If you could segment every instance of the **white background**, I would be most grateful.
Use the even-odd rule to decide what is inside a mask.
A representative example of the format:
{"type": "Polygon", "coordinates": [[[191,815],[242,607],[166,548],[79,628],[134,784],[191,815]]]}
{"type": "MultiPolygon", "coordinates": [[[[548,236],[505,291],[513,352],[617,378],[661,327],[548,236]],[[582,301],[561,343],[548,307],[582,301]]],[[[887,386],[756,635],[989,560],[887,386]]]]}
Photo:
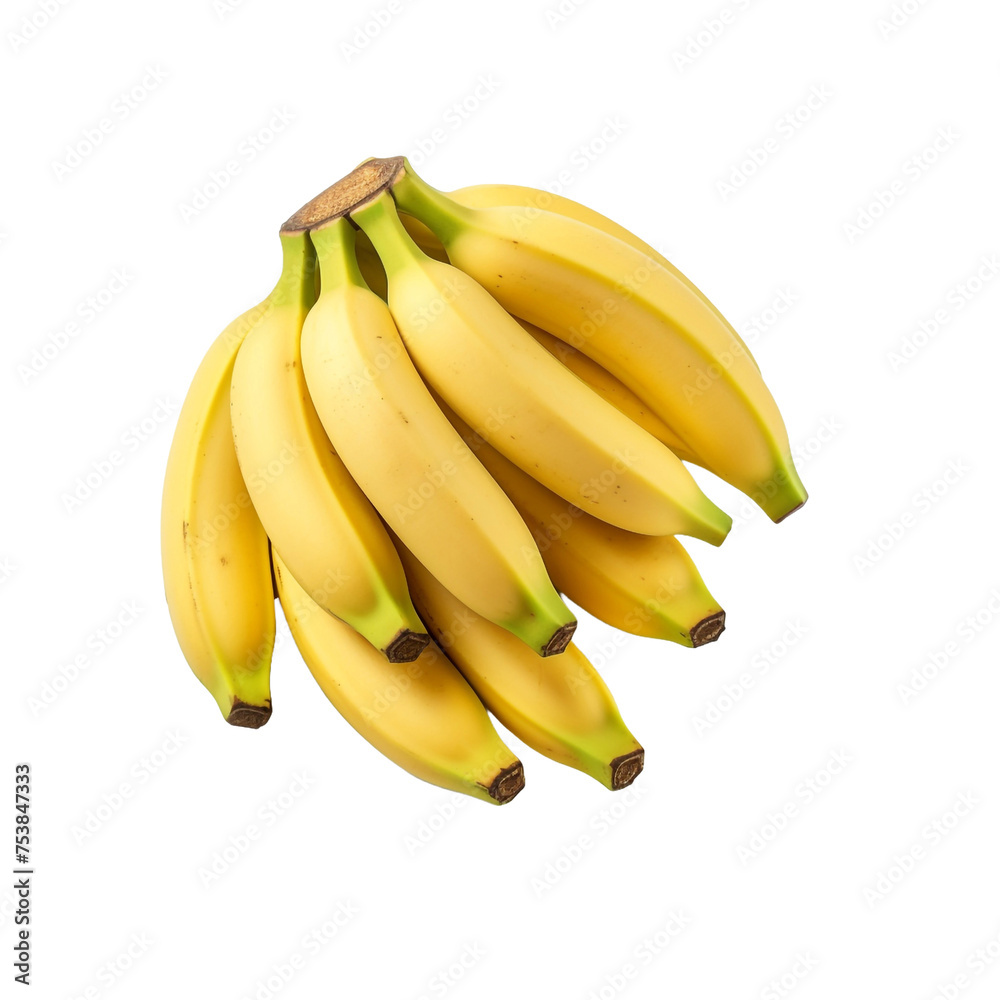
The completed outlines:
{"type": "MultiPolygon", "coordinates": [[[[14,762],[33,764],[34,986],[44,998],[546,996],[748,998],[996,996],[1000,970],[974,953],[1000,954],[1000,760],[996,399],[999,280],[967,282],[998,253],[997,6],[982,0],[906,0],[892,26],[893,2],[622,3],[474,5],[453,0],[398,0],[381,28],[372,18],[387,2],[66,2],[51,19],[21,0],[4,6],[2,212],[4,473],[0,600],[4,629],[3,767],[12,804],[14,762]],[[279,268],[279,222],[366,156],[405,153],[441,189],[488,181],[549,185],[612,216],[652,242],[694,279],[746,335],[786,416],[811,502],[777,528],[726,485],[698,475],[739,523],[722,549],[689,546],[729,616],[722,641],[696,651],[629,638],[587,619],[579,632],[648,756],[632,792],[615,794],[509,740],[526,764],[527,788],[504,809],[457,800],[381,759],[327,704],[289,642],[274,657],[274,718],[260,732],[229,728],[182,661],[162,599],[158,530],[161,480],[177,408],[203,352],[226,323],[269,291],[279,268]],[[73,511],[64,502],[78,479],[122,446],[128,459],[73,511]],[[263,834],[212,884],[198,873],[253,823],[263,834]],[[29,379],[21,369],[73,320],[78,333],[29,379]],[[89,664],[46,706],[35,702],[79,653],[89,664]],[[272,824],[267,805],[304,774],[309,788],[272,824]],[[140,612],[102,653],[96,636],[132,602],[140,612]],[[103,117],[112,127],[76,166],[59,167],[103,117]],[[126,282],[91,319],[86,304],[119,270],[126,282]],[[331,939],[321,928],[341,907],[353,914],[331,939]],[[950,643],[954,654],[937,673],[927,658],[950,643]],[[932,676],[920,693],[905,694],[913,674],[932,676]],[[372,37],[362,49],[351,41],[367,21],[372,37]],[[921,333],[939,309],[939,333],[921,333]],[[460,980],[446,971],[466,954],[460,980]],[[788,807],[782,831],[767,824],[788,807]]],[[[0,889],[4,978],[11,976],[11,889],[0,889]]]]}

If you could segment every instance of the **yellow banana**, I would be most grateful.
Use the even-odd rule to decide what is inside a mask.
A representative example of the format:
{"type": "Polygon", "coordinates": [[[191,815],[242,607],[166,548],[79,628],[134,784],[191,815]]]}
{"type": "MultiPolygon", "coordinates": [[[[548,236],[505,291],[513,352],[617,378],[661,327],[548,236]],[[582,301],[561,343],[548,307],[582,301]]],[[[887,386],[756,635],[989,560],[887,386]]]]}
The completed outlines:
{"type": "Polygon", "coordinates": [[[387,305],[366,286],[355,259],[354,230],[346,218],[340,218],[311,233],[320,261],[322,293],[305,320],[301,341],[302,366],[310,395],[329,438],[349,472],[388,524],[452,591],[484,617],[508,629],[542,655],[563,651],[576,623],[551,584],[530,533],[506,495],[484,469],[438,407],[407,354],[387,305]]]}
{"type": "Polygon", "coordinates": [[[310,671],[332,704],[355,730],[385,756],[415,776],[439,786],[499,804],[508,802],[523,788],[523,766],[497,735],[481,702],[451,662],[433,645],[426,646],[415,660],[406,664],[390,663],[352,629],[318,607],[290,573],[275,550],[273,563],[279,598],[294,639],[310,671]]]}
{"type": "Polygon", "coordinates": [[[275,617],[267,538],[250,501],[235,455],[230,416],[230,383],[236,354],[248,332],[270,311],[270,297],[232,322],[212,345],[197,370],[181,409],[167,463],[161,513],[161,550],[166,598],[175,635],[193,672],[214,697],[228,723],[255,729],[267,722],[271,712],[269,673],[275,634],[275,617]]]}
{"type": "Polygon", "coordinates": [[[588,356],[563,341],[525,321],[519,320],[522,327],[540,344],[595,391],[632,420],[667,446],[677,457],[697,464],[697,457],[688,452],[687,447],[665,422],[625,385],[588,356]]]}
{"type": "Polygon", "coordinates": [[[715,544],[723,541],[732,520],[705,497],[684,465],[668,449],[590,389],[533,340],[481,285],[460,270],[424,256],[402,227],[389,192],[382,192],[351,213],[376,246],[388,277],[388,304],[405,345],[421,375],[464,419],[508,457],[566,499],[610,523],[647,534],[686,533],[715,544]]]}
{"type": "Polygon", "coordinates": [[[794,466],[782,417],[755,364],[731,329],[690,285],[645,252],[601,229],[557,213],[513,207],[469,208],[425,184],[404,160],[382,161],[382,171],[395,170],[390,189],[401,210],[419,219],[435,233],[455,266],[480,282],[507,311],[544,329],[589,355],[641,397],[676,433],[705,466],[752,497],[773,520],[780,520],[805,502],[807,495],[794,466]]]}
{"type": "Polygon", "coordinates": [[[286,270],[268,312],[245,339],[234,365],[231,393],[233,434],[240,467],[263,526],[298,581],[321,607],[349,623],[390,659],[400,662],[414,660],[428,640],[410,600],[402,567],[379,517],[332,448],[309,397],[300,359],[300,334],[305,317],[315,298],[314,255],[306,233],[284,231],[281,236],[286,270]]]}
{"type": "MultiPolygon", "coordinates": [[[[359,268],[369,288],[385,301],[387,297],[387,280],[384,268],[368,236],[362,230],[355,233],[356,241],[356,251],[359,268]]],[[[440,242],[428,228],[411,216],[400,216],[401,220],[409,235],[426,254],[434,259],[447,263],[447,256],[440,242]]]]}
{"type": "Polygon", "coordinates": [[[465,440],[514,503],[533,534],[555,585],[572,601],[606,623],[632,634],[668,640],[693,648],[716,640],[725,628],[725,613],[709,592],[689,555],[675,537],[638,535],[602,522],[556,496],[493,449],[450,411],[446,411],[465,440]]]}
{"type": "Polygon", "coordinates": [[[501,629],[476,614],[452,594],[401,544],[400,552],[416,604],[435,639],[459,669],[485,705],[508,730],[543,755],[587,773],[614,791],[630,784],[642,769],[644,752],[622,720],[611,693],[592,665],[573,643],[556,659],[543,659],[501,629]]]}
{"type": "MultiPolygon", "coordinates": [[[[598,212],[566,197],[547,191],[524,186],[504,184],[479,184],[449,192],[449,197],[469,208],[489,208],[511,206],[518,208],[530,219],[532,214],[543,211],[552,212],[588,225],[628,244],[654,260],[687,286],[715,315],[753,360],[745,343],[736,331],[703,292],[666,258],[650,245],[624,227],[598,212]]],[[[425,252],[443,255],[445,250],[426,228],[418,229],[414,226],[411,231],[425,252]]]]}

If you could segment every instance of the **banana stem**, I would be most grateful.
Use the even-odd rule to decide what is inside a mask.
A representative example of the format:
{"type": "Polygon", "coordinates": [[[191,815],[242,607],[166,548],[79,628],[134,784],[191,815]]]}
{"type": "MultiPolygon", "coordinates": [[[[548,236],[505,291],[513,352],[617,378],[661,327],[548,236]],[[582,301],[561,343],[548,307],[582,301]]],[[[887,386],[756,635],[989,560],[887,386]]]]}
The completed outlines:
{"type": "Polygon", "coordinates": [[[402,210],[425,224],[445,245],[473,220],[475,212],[459,204],[442,192],[432,187],[415,174],[408,161],[404,161],[404,168],[393,182],[392,193],[397,203],[402,210]]]}
{"type": "Polygon", "coordinates": [[[308,234],[304,233],[281,234],[283,259],[281,275],[273,293],[272,304],[276,307],[300,307],[308,310],[315,301],[316,293],[315,282],[316,256],[308,234]]]}
{"type": "Polygon", "coordinates": [[[377,252],[388,275],[395,273],[412,264],[425,262],[429,259],[411,238],[400,220],[394,201],[388,192],[384,192],[351,213],[351,217],[369,237],[377,252]]]}
{"type": "Polygon", "coordinates": [[[341,217],[319,229],[311,231],[310,236],[318,257],[323,287],[329,289],[351,286],[367,287],[358,265],[356,250],[356,231],[347,218],[341,217]]]}

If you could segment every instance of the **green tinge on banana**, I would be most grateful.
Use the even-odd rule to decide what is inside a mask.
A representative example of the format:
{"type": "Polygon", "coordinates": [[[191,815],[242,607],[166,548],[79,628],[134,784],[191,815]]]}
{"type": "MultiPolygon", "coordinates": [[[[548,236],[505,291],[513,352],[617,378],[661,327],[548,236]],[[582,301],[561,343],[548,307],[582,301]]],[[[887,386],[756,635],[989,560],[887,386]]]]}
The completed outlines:
{"type": "Polygon", "coordinates": [[[559,651],[573,615],[556,594],[529,532],[508,498],[476,459],[438,407],[407,354],[387,305],[367,288],[356,261],[354,229],[343,217],[311,232],[319,256],[323,291],[306,319],[302,336],[302,363],[307,385],[321,421],[338,455],[383,519],[464,601],[489,620],[501,623],[538,651],[559,651]]]}
{"type": "Polygon", "coordinates": [[[389,662],[351,628],[319,608],[295,580],[274,551],[274,572],[281,604],[294,639],[310,671],[332,704],[355,730],[385,756],[415,776],[438,786],[499,805],[511,801],[524,785],[523,767],[518,759],[502,742],[479,699],[452,663],[433,645],[426,646],[415,660],[405,664],[389,662]]]}
{"type": "Polygon", "coordinates": [[[161,513],[161,549],[166,600],[177,640],[194,674],[212,694],[226,720],[233,725],[258,729],[271,715],[270,666],[275,634],[274,602],[266,535],[253,509],[236,459],[230,417],[230,382],[236,354],[248,333],[271,309],[273,294],[231,323],[213,343],[196,372],[180,412],[167,462],[161,513]]]}
{"type": "Polygon", "coordinates": [[[648,534],[690,534],[714,544],[722,543],[732,520],[704,495],[686,467],[670,450],[571,373],[529,335],[477,281],[459,269],[426,257],[407,234],[386,191],[352,211],[352,218],[365,230],[376,246],[388,275],[388,304],[407,349],[425,380],[457,413],[504,454],[565,499],[622,528],[648,534]]]}
{"type": "Polygon", "coordinates": [[[443,587],[439,581],[402,545],[399,549],[418,608],[441,648],[448,654],[488,709],[507,729],[545,757],[585,772],[614,791],[629,785],[643,769],[644,751],[624,723],[611,694],[596,670],[573,643],[557,658],[543,659],[498,627],[476,615],[443,587]]]}
{"type": "Polygon", "coordinates": [[[755,363],[731,328],[691,284],[633,245],[575,219],[547,211],[527,212],[519,207],[468,208],[422,181],[405,160],[393,161],[392,193],[402,210],[423,222],[441,241],[450,261],[483,284],[510,313],[538,326],[583,351],[617,377],[655,410],[705,466],[746,493],[776,522],[804,504],[807,495],[795,469],[783,421],[755,363]]]}
{"type": "Polygon", "coordinates": [[[635,423],[642,427],[665,445],[681,460],[698,464],[697,456],[688,452],[687,447],[671,428],[625,385],[585,354],[561,340],[522,320],[518,320],[523,328],[540,344],[594,390],[635,423]]]}
{"type": "Polygon", "coordinates": [[[167,463],[161,525],[164,582],[171,619],[185,657],[230,724],[257,728],[271,716],[270,666],[275,637],[274,598],[279,597],[293,638],[320,687],[349,724],[386,757],[424,781],[501,805],[523,788],[523,767],[492,726],[488,712],[535,750],[617,789],[633,782],[645,759],[601,677],[571,640],[576,623],[560,592],[602,621],[631,633],[698,647],[719,637],[726,618],[675,533],[720,544],[732,523],[702,492],[682,462],[698,464],[741,489],[777,522],[806,502],[781,415],[747,346],[707,297],[654,248],[608,218],[564,197],[514,185],[478,185],[446,194],[426,185],[403,157],[370,160],[301,209],[282,228],[283,273],[269,297],[229,325],[204,356],[183,405],[167,463]]]}
{"type": "MultiPolygon", "coordinates": [[[[628,244],[654,260],[690,288],[729,330],[731,334],[759,369],[746,344],[713,303],[693,282],[652,246],[624,227],[593,209],[566,197],[552,192],[518,185],[500,184],[478,184],[449,192],[449,197],[468,208],[517,207],[529,215],[539,211],[549,211],[586,224],[628,244]]],[[[443,246],[426,227],[417,228],[413,226],[414,238],[429,254],[446,256],[443,246]]]]}
{"type": "Polygon", "coordinates": [[[688,553],[674,536],[647,536],[629,532],[606,523],[563,501],[479,438],[451,412],[446,410],[454,425],[513,502],[536,540],[554,585],[574,603],[607,624],[632,634],[671,641],[692,648],[717,640],[725,627],[725,613],[708,589],[688,553]]]}
{"type": "Polygon", "coordinates": [[[415,658],[429,640],[409,597],[402,568],[378,515],[331,446],[309,395],[301,364],[300,337],[306,317],[315,302],[315,256],[307,233],[281,233],[285,265],[270,311],[243,341],[232,374],[232,424],[237,456],[255,508],[267,534],[297,580],[323,609],[349,623],[389,658],[402,663],[415,658]]]}

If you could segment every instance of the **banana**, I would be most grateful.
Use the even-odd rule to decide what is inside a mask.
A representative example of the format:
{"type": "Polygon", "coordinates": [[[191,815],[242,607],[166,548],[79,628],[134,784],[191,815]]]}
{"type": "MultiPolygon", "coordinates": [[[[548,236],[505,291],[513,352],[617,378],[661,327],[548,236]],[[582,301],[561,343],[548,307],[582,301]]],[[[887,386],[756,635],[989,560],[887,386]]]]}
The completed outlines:
{"type": "MultiPolygon", "coordinates": [[[[538,211],[549,211],[586,224],[630,245],[641,253],[653,259],[688,287],[729,330],[731,335],[743,348],[747,355],[759,369],[746,344],[708,297],[665,257],[654,248],[624,227],[598,212],[566,197],[543,190],[524,186],[503,184],[479,184],[449,192],[449,197],[468,208],[490,208],[512,206],[522,211],[528,219],[538,211]]],[[[407,222],[408,230],[415,234],[414,238],[429,255],[444,256],[444,249],[426,227],[419,229],[407,222]]]]}
{"type": "Polygon", "coordinates": [[[722,542],[732,521],[707,498],[679,459],[577,378],[531,338],[479,283],[460,270],[426,257],[412,241],[400,221],[389,193],[384,190],[350,213],[376,246],[388,277],[388,305],[409,353],[425,381],[482,435],[516,463],[564,498],[616,526],[648,534],[689,534],[714,544],[722,542]]]}
{"type": "Polygon", "coordinates": [[[807,495],[795,469],[782,417],[756,366],[731,329],[691,286],[642,250],[595,227],[558,213],[514,207],[468,208],[424,183],[401,158],[382,162],[381,170],[392,173],[391,192],[401,210],[423,221],[441,241],[450,261],[484,286],[506,310],[579,348],[627,385],[673,429],[704,466],[746,493],[776,522],[804,504],[807,495]]]}
{"type": "Polygon", "coordinates": [[[638,535],[609,525],[560,499],[497,452],[451,412],[445,409],[459,433],[515,504],[535,538],[554,584],[572,601],[607,624],[632,634],[668,640],[691,648],[717,640],[725,626],[725,613],[709,592],[689,555],[675,537],[638,535]]]}
{"type": "MultiPolygon", "coordinates": [[[[388,295],[388,285],[384,268],[370,240],[363,231],[355,231],[358,266],[366,283],[381,299],[386,300],[388,295]]],[[[407,215],[400,218],[409,234],[427,255],[447,264],[447,259],[439,241],[421,224],[407,215]]]]}
{"type": "MultiPolygon", "coordinates": [[[[387,280],[384,269],[376,251],[367,235],[361,231],[355,233],[358,265],[367,285],[383,300],[387,299],[387,280]]],[[[447,256],[440,242],[428,228],[411,216],[400,216],[401,220],[409,235],[426,254],[434,259],[447,263],[447,256]]]]}
{"type": "Polygon", "coordinates": [[[522,764],[502,742],[479,699],[450,661],[433,645],[426,646],[415,660],[404,665],[390,663],[349,626],[328,614],[309,598],[274,550],[272,557],[278,594],[293,637],[310,671],[332,704],[350,725],[382,754],[412,774],[430,783],[500,805],[509,801],[524,787],[522,764]]]}
{"type": "Polygon", "coordinates": [[[305,232],[281,232],[285,268],[271,307],[241,345],[233,370],[231,393],[232,427],[238,461],[259,518],[274,546],[279,548],[292,574],[321,607],[350,624],[390,659],[402,663],[416,658],[428,639],[409,598],[402,566],[377,514],[330,445],[310,399],[300,361],[300,336],[304,319],[315,298],[314,254],[305,232]]]}
{"type": "MultiPolygon", "coordinates": [[[[692,453],[676,433],[622,382],[581,351],[536,326],[519,319],[519,323],[540,344],[602,397],[668,447],[679,459],[701,465],[697,455],[692,453]]],[[[492,207],[511,204],[530,210],[534,207],[530,197],[535,194],[540,204],[549,206],[551,210],[593,225],[647,253],[689,285],[719,317],[722,322],[727,322],[704,295],[654,249],[607,218],[577,203],[543,191],[509,185],[479,185],[449,193],[451,198],[470,207],[492,207]]],[[[388,288],[385,272],[371,242],[360,230],[356,235],[358,263],[366,284],[383,300],[387,300],[388,288]]],[[[400,219],[412,239],[427,256],[449,263],[439,240],[424,226],[411,216],[401,214],[400,219]]]]}
{"type": "MultiPolygon", "coordinates": [[[[663,443],[680,459],[699,465],[698,456],[689,452],[687,447],[668,425],[625,385],[585,354],[560,339],[523,320],[517,321],[540,344],[596,392],[637,424],[663,443]]],[[[366,284],[383,300],[387,299],[388,289],[385,271],[367,236],[359,231],[356,235],[358,264],[366,284]]],[[[440,259],[444,256],[438,240],[428,231],[414,233],[412,217],[400,215],[401,220],[416,243],[429,256],[440,259]]],[[[492,194],[495,189],[503,191],[506,186],[486,185],[492,194]]],[[[460,192],[453,192],[452,196],[461,201],[460,192]]],[[[479,188],[469,189],[479,194],[479,188]]],[[[585,212],[591,211],[579,206],[585,212]]]]}
{"type": "Polygon", "coordinates": [[[251,504],[235,455],[230,417],[230,384],[235,357],[248,332],[270,311],[271,296],[230,324],[210,347],[195,375],[179,415],[167,463],[161,513],[161,548],[166,599],[175,634],[192,671],[215,698],[225,719],[234,725],[258,729],[271,715],[270,666],[275,634],[274,600],[268,551],[268,539],[251,504]]]}
{"type": "Polygon", "coordinates": [[[304,322],[301,343],[302,366],[309,392],[328,437],[350,473],[391,528],[448,587],[481,615],[509,630],[542,655],[561,652],[569,641],[576,623],[551,584],[531,534],[500,487],[484,469],[438,407],[407,354],[387,305],[367,287],[356,263],[354,230],[346,218],[339,218],[310,234],[320,260],[322,293],[304,322]]]}
{"type": "Polygon", "coordinates": [[[697,464],[697,456],[689,453],[686,446],[667,424],[625,385],[589,357],[563,341],[525,321],[519,320],[520,325],[540,344],[595,391],[633,421],[667,446],[678,458],[697,464]]]}
{"type": "Polygon", "coordinates": [[[611,693],[592,665],[573,643],[559,658],[544,660],[510,635],[476,614],[453,595],[401,544],[399,550],[416,604],[435,639],[459,669],[485,705],[508,730],[544,756],[587,773],[614,791],[629,785],[642,770],[644,752],[622,720],[611,693]]]}

